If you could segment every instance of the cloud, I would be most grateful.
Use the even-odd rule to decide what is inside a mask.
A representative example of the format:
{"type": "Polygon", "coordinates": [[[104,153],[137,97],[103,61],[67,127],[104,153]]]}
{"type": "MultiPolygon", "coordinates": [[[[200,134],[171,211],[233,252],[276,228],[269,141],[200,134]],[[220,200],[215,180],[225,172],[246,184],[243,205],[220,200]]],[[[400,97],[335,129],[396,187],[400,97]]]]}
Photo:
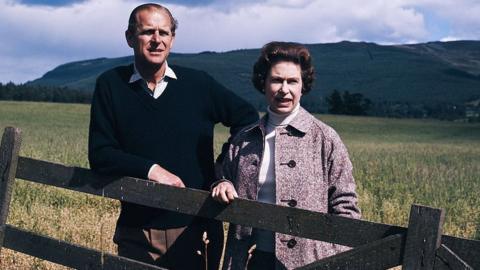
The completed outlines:
{"type": "Polygon", "coordinates": [[[413,40],[422,40],[427,36],[422,15],[409,8],[404,8],[391,4],[386,4],[381,1],[365,6],[364,1],[345,1],[327,4],[323,1],[291,0],[289,1],[270,1],[257,4],[240,5],[233,11],[226,12],[215,9],[215,6],[191,8],[181,7],[175,7],[174,11],[180,22],[179,37],[183,38],[184,43],[177,41],[176,48],[182,51],[201,50],[218,50],[259,47],[264,43],[271,40],[286,40],[310,43],[336,42],[343,40],[364,40],[383,43],[401,43],[413,40]]]}
{"type": "Polygon", "coordinates": [[[12,1],[6,1],[0,2],[0,24],[8,27],[0,27],[0,35],[2,39],[0,55],[2,61],[0,70],[18,70],[18,76],[7,75],[2,72],[0,76],[0,81],[5,82],[11,80],[21,82],[37,78],[47,71],[60,64],[70,61],[107,56],[114,56],[127,55],[131,52],[126,48],[123,33],[127,23],[129,12],[137,3],[110,0],[104,1],[87,1],[66,6],[58,7],[20,4],[12,1]],[[28,67],[16,65],[20,62],[28,67]],[[29,68],[33,65],[39,68],[29,68]]]}
{"type": "Polygon", "coordinates": [[[20,0],[17,2],[27,5],[34,5],[53,6],[65,6],[70,5],[74,3],[82,2],[84,0],[20,0]]]}
{"type": "Polygon", "coordinates": [[[445,29],[444,36],[438,38],[448,40],[451,38],[458,40],[464,39],[479,40],[480,38],[480,20],[478,19],[480,16],[480,1],[474,0],[405,0],[405,4],[413,6],[420,9],[426,10],[442,21],[438,23],[444,25],[448,25],[448,29],[445,29]]]}
{"type": "Polygon", "coordinates": [[[446,36],[442,38],[439,40],[443,42],[456,41],[461,40],[460,38],[451,36],[446,36]]]}
{"type": "Polygon", "coordinates": [[[6,43],[15,46],[10,46],[10,50],[18,52],[37,54],[42,52],[53,53],[67,57],[75,55],[80,57],[98,53],[123,51],[116,43],[123,39],[123,34],[128,16],[130,7],[135,5],[123,3],[119,1],[108,0],[106,1],[93,1],[55,8],[50,6],[32,6],[17,4],[2,5],[0,9],[0,15],[3,24],[8,26],[0,30],[1,35],[9,37],[6,43]]]}
{"type": "MultiPolygon", "coordinates": [[[[384,44],[412,43],[432,40],[431,26],[437,23],[427,20],[446,20],[449,29],[437,28],[438,39],[453,37],[463,39],[479,39],[480,35],[480,4],[466,0],[392,0],[388,1],[376,0],[367,1],[353,0],[335,1],[295,0],[231,1],[209,0],[197,1],[184,0],[167,2],[166,5],[180,22],[174,48],[176,52],[223,51],[245,48],[258,48],[268,41],[277,40],[294,41],[306,43],[318,43],[337,42],[343,40],[374,42],[384,44]]],[[[7,27],[0,28],[2,39],[0,46],[0,82],[14,81],[21,82],[39,77],[50,69],[66,62],[101,57],[117,57],[132,54],[124,39],[124,32],[130,11],[141,2],[134,0],[102,0],[68,1],[68,5],[61,6],[49,5],[30,5],[11,0],[0,0],[0,24],[7,27]]]]}

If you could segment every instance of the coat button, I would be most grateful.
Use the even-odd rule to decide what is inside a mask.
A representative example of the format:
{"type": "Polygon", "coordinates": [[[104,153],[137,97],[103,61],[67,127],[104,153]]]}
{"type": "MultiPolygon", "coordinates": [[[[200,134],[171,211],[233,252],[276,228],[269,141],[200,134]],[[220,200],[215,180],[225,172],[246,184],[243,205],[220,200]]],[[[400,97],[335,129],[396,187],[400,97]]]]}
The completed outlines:
{"type": "Polygon", "coordinates": [[[297,242],[295,239],[290,239],[287,243],[287,247],[290,248],[292,248],[296,246],[297,242]]]}
{"type": "Polygon", "coordinates": [[[296,166],[296,162],[293,160],[291,160],[287,163],[288,167],[293,168],[296,166]]]}
{"type": "Polygon", "coordinates": [[[290,201],[289,199],[288,205],[291,207],[296,207],[297,205],[297,201],[293,199],[291,199],[290,201]]]}

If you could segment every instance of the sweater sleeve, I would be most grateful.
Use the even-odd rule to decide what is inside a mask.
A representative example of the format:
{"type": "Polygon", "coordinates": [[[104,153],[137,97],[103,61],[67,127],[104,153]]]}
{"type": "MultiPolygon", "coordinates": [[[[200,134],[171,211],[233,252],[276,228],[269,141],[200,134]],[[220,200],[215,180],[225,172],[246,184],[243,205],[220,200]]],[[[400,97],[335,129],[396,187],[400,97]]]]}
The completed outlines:
{"type": "Polygon", "coordinates": [[[97,81],[92,101],[89,132],[89,139],[88,156],[91,169],[101,174],[125,176],[129,176],[141,178],[148,178],[148,171],[155,162],[138,156],[127,153],[123,151],[115,133],[116,128],[115,121],[115,115],[112,102],[112,87],[102,75],[97,81]]]}
{"type": "Polygon", "coordinates": [[[357,204],[358,200],[355,181],[352,172],[352,164],[349,158],[348,151],[338,135],[332,128],[327,133],[331,140],[329,145],[330,151],[328,158],[328,182],[329,186],[328,193],[329,208],[328,212],[337,215],[353,218],[361,218],[360,210],[357,204]]]}
{"type": "Polygon", "coordinates": [[[221,123],[225,126],[230,128],[230,138],[223,144],[221,153],[216,160],[220,164],[223,159],[225,154],[228,150],[230,141],[242,128],[255,122],[259,119],[258,111],[249,103],[229,90],[209,76],[210,82],[209,82],[213,100],[213,116],[215,123],[221,123]]]}

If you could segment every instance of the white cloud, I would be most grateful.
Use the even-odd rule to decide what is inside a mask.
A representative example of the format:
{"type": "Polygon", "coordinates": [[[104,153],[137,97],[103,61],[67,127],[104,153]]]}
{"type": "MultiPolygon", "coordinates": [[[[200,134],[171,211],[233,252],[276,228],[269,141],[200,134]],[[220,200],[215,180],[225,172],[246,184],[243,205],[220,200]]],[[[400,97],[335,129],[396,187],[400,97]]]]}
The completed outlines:
{"type": "Polygon", "coordinates": [[[460,38],[452,36],[447,36],[442,38],[439,40],[443,42],[456,41],[461,40],[460,38]]]}
{"type": "Polygon", "coordinates": [[[364,40],[385,43],[402,43],[406,41],[426,39],[427,34],[422,16],[413,9],[383,1],[374,1],[367,5],[362,1],[344,1],[332,3],[326,3],[322,1],[297,1],[291,0],[286,2],[280,1],[270,1],[262,3],[238,6],[236,10],[226,12],[215,9],[215,6],[191,8],[181,7],[174,7],[174,13],[180,21],[180,28],[176,48],[182,51],[217,50],[258,47],[270,40],[289,40],[310,43],[335,42],[342,40],[364,40]]]}
{"type": "MultiPolygon", "coordinates": [[[[308,43],[324,43],[345,40],[374,42],[388,44],[422,42],[431,40],[431,36],[422,10],[428,10],[438,18],[446,20],[451,29],[446,29],[443,38],[480,39],[480,3],[466,0],[378,0],[364,1],[359,0],[329,1],[302,0],[235,1],[231,1],[214,1],[207,5],[186,6],[175,4],[167,5],[180,23],[174,48],[175,52],[224,51],[243,48],[257,48],[272,40],[284,40],[308,43]]],[[[0,34],[2,38],[0,45],[0,83],[12,80],[19,82],[37,78],[47,71],[60,64],[70,61],[101,57],[115,57],[132,54],[124,40],[124,30],[126,26],[129,13],[139,2],[135,0],[90,0],[62,7],[30,6],[19,4],[11,0],[0,0],[0,34]]]]}
{"type": "Polygon", "coordinates": [[[13,4],[1,5],[0,16],[3,25],[9,25],[0,31],[10,37],[8,43],[30,47],[33,51],[40,50],[55,50],[64,55],[84,53],[88,54],[92,51],[98,52],[111,51],[115,52],[125,51],[115,44],[123,40],[123,31],[126,26],[130,7],[135,5],[113,0],[105,1],[91,1],[64,7],[32,6],[13,4]]]}
{"type": "Polygon", "coordinates": [[[479,40],[480,38],[480,13],[480,1],[476,0],[405,0],[406,4],[426,10],[430,11],[442,20],[442,24],[448,25],[450,29],[445,29],[445,34],[442,39],[448,40],[453,37],[454,40],[468,39],[479,40]]]}

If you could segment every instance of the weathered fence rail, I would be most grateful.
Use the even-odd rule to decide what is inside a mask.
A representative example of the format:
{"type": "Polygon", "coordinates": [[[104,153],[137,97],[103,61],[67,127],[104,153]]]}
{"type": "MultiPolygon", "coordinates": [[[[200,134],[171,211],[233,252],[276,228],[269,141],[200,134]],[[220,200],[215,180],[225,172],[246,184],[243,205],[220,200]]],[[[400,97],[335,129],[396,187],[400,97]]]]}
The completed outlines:
{"type": "Polygon", "coordinates": [[[242,199],[238,199],[228,206],[221,205],[211,199],[208,192],[186,188],[175,188],[140,179],[127,177],[117,178],[100,176],[87,169],[67,166],[18,156],[20,141],[19,130],[7,128],[2,139],[0,169],[2,180],[0,187],[0,252],[2,246],[56,263],[79,269],[162,269],[125,258],[90,249],[22,230],[5,224],[13,181],[17,178],[76,191],[178,212],[269,230],[296,236],[356,247],[348,251],[300,268],[301,269],[386,269],[403,264],[403,269],[480,269],[480,241],[458,238],[442,234],[444,215],[443,210],[415,205],[412,206],[408,228],[404,227],[346,218],[289,207],[278,206],[242,199]]]}

